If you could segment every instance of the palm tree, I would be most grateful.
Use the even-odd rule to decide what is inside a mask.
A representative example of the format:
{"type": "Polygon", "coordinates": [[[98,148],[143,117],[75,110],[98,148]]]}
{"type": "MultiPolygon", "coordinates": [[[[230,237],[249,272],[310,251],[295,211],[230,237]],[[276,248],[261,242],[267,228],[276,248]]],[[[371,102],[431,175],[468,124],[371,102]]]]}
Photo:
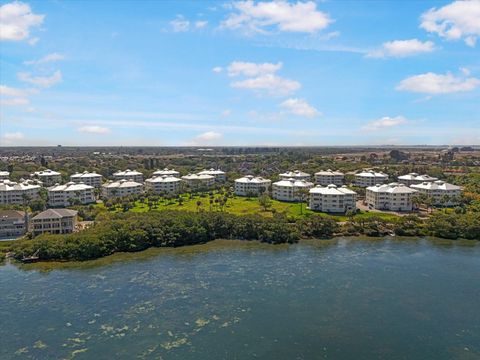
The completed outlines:
{"type": "Polygon", "coordinates": [[[298,194],[300,202],[300,214],[303,215],[303,206],[304,202],[308,199],[309,194],[309,190],[305,188],[302,188],[298,190],[298,194]]]}

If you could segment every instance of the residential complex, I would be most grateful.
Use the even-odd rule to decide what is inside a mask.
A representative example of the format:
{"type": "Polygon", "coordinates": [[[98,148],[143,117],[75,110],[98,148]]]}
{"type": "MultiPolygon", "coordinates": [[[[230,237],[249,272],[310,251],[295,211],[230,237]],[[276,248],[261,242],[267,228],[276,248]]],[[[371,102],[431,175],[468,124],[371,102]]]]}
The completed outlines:
{"type": "Polygon", "coordinates": [[[424,182],[420,184],[414,184],[410,186],[413,189],[417,190],[420,194],[424,194],[432,199],[434,205],[449,206],[453,206],[458,204],[459,202],[458,198],[461,194],[462,190],[460,186],[453,185],[440,180],[432,182],[424,182]]]}
{"type": "Polygon", "coordinates": [[[389,184],[379,184],[372,186],[366,188],[366,197],[365,201],[369,208],[381,210],[404,211],[413,211],[412,197],[417,191],[400,183],[391,183],[389,184]]]}
{"type": "Polygon", "coordinates": [[[58,183],[61,183],[62,179],[61,173],[48,169],[45,170],[32,173],[32,177],[34,177],[41,181],[45,187],[52,186],[58,183]]]}
{"type": "Polygon", "coordinates": [[[173,176],[164,175],[162,176],[158,176],[150,178],[145,181],[145,188],[147,191],[150,190],[156,194],[176,194],[180,193],[182,186],[182,180],[178,178],[173,176]]]}
{"type": "Polygon", "coordinates": [[[68,182],[68,183],[61,185],[56,185],[48,188],[48,200],[49,206],[54,207],[59,207],[70,206],[76,203],[83,204],[87,204],[95,202],[95,198],[94,187],[81,183],[68,182]]]}
{"type": "Polygon", "coordinates": [[[356,210],[356,203],[357,193],[345,186],[339,187],[333,184],[331,184],[323,188],[320,184],[309,190],[309,209],[316,211],[338,213],[344,213],[350,210],[356,210]]]}
{"type": "Polygon", "coordinates": [[[289,179],[281,180],[272,184],[272,197],[277,200],[286,201],[300,201],[306,198],[308,194],[308,190],[314,186],[314,184],[305,180],[300,180],[292,178],[289,179]]]}
{"type": "Polygon", "coordinates": [[[35,181],[22,179],[19,183],[6,180],[0,181],[0,204],[12,204],[23,205],[26,201],[38,199],[41,186],[35,183],[35,181]]]}
{"type": "Polygon", "coordinates": [[[110,181],[102,185],[102,194],[105,198],[118,197],[122,197],[130,195],[134,195],[139,194],[143,192],[143,184],[133,181],[123,179],[116,181],[110,181]]]}
{"type": "Polygon", "coordinates": [[[398,176],[398,182],[404,184],[408,186],[415,184],[420,184],[424,182],[432,182],[438,180],[438,178],[432,177],[428,175],[424,174],[425,175],[420,175],[416,173],[409,173],[409,174],[398,176]]]}
{"type": "Polygon", "coordinates": [[[0,210],[0,238],[13,238],[18,237],[23,235],[27,232],[28,228],[28,218],[24,211],[12,210],[0,210]]]}
{"type": "Polygon", "coordinates": [[[356,185],[360,187],[366,187],[373,186],[378,184],[382,184],[388,181],[388,175],[385,174],[380,172],[370,171],[362,171],[362,172],[355,174],[355,185],[356,185]]]}
{"type": "Polygon", "coordinates": [[[248,175],[241,178],[235,180],[234,190],[236,195],[243,196],[256,196],[269,190],[271,184],[271,180],[266,179],[262,177],[257,177],[250,175],[248,175]]]}
{"type": "Polygon", "coordinates": [[[283,173],[279,174],[280,179],[282,180],[286,180],[290,179],[301,180],[310,181],[311,175],[307,173],[303,172],[299,170],[293,170],[295,171],[290,171],[283,173]]]}
{"type": "Polygon", "coordinates": [[[326,186],[332,184],[339,186],[344,184],[344,173],[338,171],[334,171],[330,169],[329,169],[325,171],[323,171],[323,170],[316,173],[315,174],[315,180],[316,184],[326,186]]]}
{"type": "Polygon", "coordinates": [[[192,189],[197,189],[208,188],[212,187],[215,183],[215,177],[211,175],[189,174],[184,176],[181,179],[185,181],[188,186],[192,189]]]}
{"type": "Polygon", "coordinates": [[[113,174],[114,179],[117,180],[128,180],[140,183],[144,182],[143,181],[143,174],[140,172],[133,170],[128,169],[124,171],[118,171],[113,174]]]}
{"type": "Polygon", "coordinates": [[[204,170],[198,173],[198,175],[209,175],[214,177],[216,182],[225,182],[226,180],[226,173],[222,171],[219,169],[214,169],[212,168],[208,170],[204,170]]]}
{"type": "Polygon", "coordinates": [[[166,175],[167,176],[180,177],[180,173],[177,171],[173,169],[164,168],[163,170],[158,170],[153,173],[152,176],[153,177],[166,175]]]}
{"type": "Polygon", "coordinates": [[[0,171],[0,180],[5,180],[9,179],[10,173],[7,171],[0,171]]]}
{"type": "Polygon", "coordinates": [[[73,175],[70,176],[70,180],[73,182],[78,183],[83,183],[87,185],[92,186],[96,188],[100,188],[102,184],[102,175],[93,172],[91,173],[87,171],[86,171],[82,173],[77,173],[73,175]]]}
{"type": "Polygon", "coordinates": [[[68,209],[49,209],[44,211],[32,218],[32,230],[34,236],[39,235],[44,233],[57,234],[64,234],[71,233],[75,231],[77,226],[77,211],[68,209]]]}

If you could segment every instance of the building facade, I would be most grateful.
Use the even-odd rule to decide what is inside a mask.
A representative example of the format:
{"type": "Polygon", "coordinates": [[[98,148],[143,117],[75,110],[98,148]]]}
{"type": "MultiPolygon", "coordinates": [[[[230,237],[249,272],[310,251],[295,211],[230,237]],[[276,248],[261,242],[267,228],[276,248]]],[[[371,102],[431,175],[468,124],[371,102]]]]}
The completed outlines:
{"type": "Polygon", "coordinates": [[[164,175],[162,176],[158,176],[150,178],[145,181],[145,191],[151,191],[156,194],[178,194],[181,192],[182,180],[178,178],[173,176],[164,175]]]}
{"type": "Polygon", "coordinates": [[[34,236],[46,233],[55,234],[67,234],[76,231],[77,225],[77,211],[68,209],[49,209],[44,211],[32,218],[32,231],[34,236]]]}
{"type": "Polygon", "coordinates": [[[143,188],[144,188],[143,184],[136,182],[123,179],[116,181],[110,181],[102,185],[102,196],[106,198],[118,197],[122,197],[132,195],[137,195],[143,192],[143,188]]]}
{"type": "Polygon", "coordinates": [[[94,188],[95,187],[81,183],[70,182],[62,185],[56,185],[48,188],[48,202],[49,206],[54,207],[61,207],[70,206],[77,202],[83,205],[92,203],[96,202],[94,188]]]}
{"type": "Polygon", "coordinates": [[[436,181],[439,179],[425,174],[424,175],[420,175],[416,173],[408,173],[410,174],[403,175],[398,177],[398,182],[404,184],[408,186],[415,184],[420,184],[424,182],[431,182],[436,181]]]}
{"type": "Polygon", "coordinates": [[[100,188],[102,184],[102,175],[93,172],[91,173],[86,171],[82,173],[77,173],[70,176],[70,180],[73,182],[78,183],[83,183],[87,185],[92,186],[96,188],[100,188]]]}
{"type": "Polygon", "coordinates": [[[257,177],[250,175],[246,176],[235,180],[234,189],[235,194],[239,196],[257,196],[263,193],[268,191],[271,185],[271,180],[261,177],[257,177]]]}
{"type": "Polygon", "coordinates": [[[198,173],[198,175],[209,175],[214,177],[216,182],[220,182],[221,183],[226,181],[226,173],[222,171],[219,169],[214,169],[212,168],[208,170],[204,170],[198,173]]]}
{"type": "Polygon", "coordinates": [[[0,171],[0,180],[7,180],[9,179],[10,173],[7,171],[0,171]]]}
{"type": "Polygon", "coordinates": [[[388,175],[385,174],[380,172],[370,171],[364,171],[357,174],[355,174],[355,185],[359,186],[360,187],[367,187],[374,186],[378,184],[383,184],[387,182],[388,180],[388,175]]]}
{"type": "Polygon", "coordinates": [[[327,186],[331,184],[339,186],[343,185],[345,176],[344,173],[338,171],[334,171],[330,169],[329,169],[325,171],[323,171],[323,170],[316,173],[315,174],[315,180],[316,184],[320,185],[327,186]]]}
{"type": "Polygon", "coordinates": [[[332,213],[343,213],[356,210],[356,205],[357,193],[345,186],[339,187],[333,184],[323,187],[319,185],[309,190],[309,208],[314,211],[318,211],[332,213]]]}
{"type": "Polygon", "coordinates": [[[310,182],[303,180],[299,180],[291,178],[285,180],[281,180],[272,184],[272,198],[276,199],[276,200],[293,202],[296,201],[301,201],[305,200],[308,195],[308,190],[314,186],[314,184],[310,182]]]}
{"type": "Polygon", "coordinates": [[[28,231],[28,218],[25,212],[16,210],[0,210],[0,238],[14,238],[22,236],[28,231]]]}
{"type": "Polygon", "coordinates": [[[61,173],[48,169],[45,170],[32,173],[32,177],[36,178],[42,182],[45,187],[53,186],[53,185],[61,183],[62,181],[61,173]]]}
{"type": "Polygon", "coordinates": [[[412,189],[417,190],[420,194],[424,194],[429,197],[433,200],[433,204],[439,206],[455,206],[459,204],[459,198],[463,189],[459,186],[458,186],[439,180],[432,182],[424,182],[420,184],[414,184],[410,186],[412,189]]]}
{"type": "Polygon", "coordinates": [[[143,174],[140,172],[133,170],[127,169],[124,171],[118,171],[113,174],[113,178],[116,180],[128,180],[140,183],[143,183],[143,174]]]}
{"type": "Polygon", "coordinates": [[[0,181],[0,204],[11,204],[22,205],[31,200],[35,200],[39,198],[39,194],[41,187],[40,185],[36,184],[36,182],[32,180],[22,180],[18,183],[7,180],[2,180],[4,181],[0,181]]]}
{"type": "Polygon", "coordinates": [[[167,176],[171,176],[179,178],[180,177],[180,173],[177,171],[173,169],[164,168],[163,170],[156,170],[152,175],[152,177],[162,176],[166,175],[167,176]]]}
{"type": "Polygon", "coordinates": [[[215,177],[211,175],[210,175],[189,174],[184,176],[180,179],[184,180],[187,185],[192,189],[207,189],[212,187],[215,183],[215,177]]]}
{"type": "Polygon", "coordinates": [[[279,174],[279,178],[282,180],[286,180],[291,179],[299,180],[310,181],[311,177],[311,175],[307,173],[303,172],[299,170],[293,170],[295,171],[290,171],[283,173],[279,174]]]}
{"type": "Polygon", "coordinates": [[[417,191],[403,184],[397,183],[392,183],[388,184],[379,184],[366,188],[366,192],[365,201],[369,208],[381,210],[402,211],[412,211],[413,207],[412,198],[417,191]]]}

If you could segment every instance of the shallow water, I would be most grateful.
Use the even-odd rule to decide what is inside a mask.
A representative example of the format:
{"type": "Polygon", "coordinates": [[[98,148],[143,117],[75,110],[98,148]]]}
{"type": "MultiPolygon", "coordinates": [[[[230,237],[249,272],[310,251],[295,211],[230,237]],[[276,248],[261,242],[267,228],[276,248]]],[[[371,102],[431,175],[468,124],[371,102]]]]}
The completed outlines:
{"type": "Polygon", "coordinates": [[[135,254],[119,254],[92,262],[60,264],[8,265],[0,266],[0,359],[316,359],[480,359],[480,247],[477,243],[424,240],[380,240],[339,239],[330,241],[308,241],[295,245],[272,246],[253,242],[217,241],[205,245],[171,249],[154,249],[135,254]]]}

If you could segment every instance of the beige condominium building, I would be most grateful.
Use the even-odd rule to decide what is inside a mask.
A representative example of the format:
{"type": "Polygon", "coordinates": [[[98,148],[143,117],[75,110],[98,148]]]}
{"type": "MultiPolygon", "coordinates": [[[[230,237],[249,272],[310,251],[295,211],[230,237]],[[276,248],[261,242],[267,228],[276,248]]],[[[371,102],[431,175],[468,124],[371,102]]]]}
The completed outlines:
{"type": "Polygon", "coordinates": [[[324,187],[319,185],[309,190],[309,207],[311,210],[324,212],[339,213],[344,213],[350,210],[356,210],[356,203],[357,193],[345,186],[339,187],[333,184],[331,184],[324,187]]]}
{"type": "Polygon", "coordinates": [[[360,187],[366,187],[373,186],[379,184],[383,184],[388,181],[388,175],[385,174],[380,172],[370,171],[362,171],[362,172],[355,174],[355,185],[359,186],[360,187]]]}
{"type": "Polygon", "coordinates": [[[92,186],[96,188],[100,188],[102,184],[102,175],[92,172],[84,171],[86,172],[81,173],[77,173],[70,176],[70,180],[73,182],[78,183],[84,183],[84,184],[92,186]]]}
{"type": "Polygon", "coordinates": [[[234,189],[236,195],[241,196],[256,196],[260,194],[268,191],[271,185],[271,180],[260,177],[256,177],[252,175],[248,175],[241,178],[235,180],[234,189]]]}
{"type": "Polygon", "coordinates": [[[424,175],[420,175],[416,173],[409,173],[409,174],[398,176],[398,182],[404,184],[408,186],[415,184],[420,184],[424,182],[431,182],[436,181],[439,179],[425,174],[424,175]]]}
{"type": "Polygon", "coordinates": [[[295,170],[293,171],[288,171],[284,173],[279,174],[279,178],[282,180],[286,180],[290,179],[301,180],[310,181],[311,177],[311,175],[307,173],[303,172],[299,170],[295,170]]]}
{"type": "Polygon", "coordinates": [[[366,196],[365,201],[369,208],[381,210],[402,211],[412,211],[413,207],[412,198],[417,191],[401,183],[390,183],[388,184],[379,184],[372,186],[366,188],[366,196]]]}
{"type": "Polygon", "coordinates": [[[311,182],[290,178],[291,179],[281,180],[272,184],[272,197],[277,200],[286,201],[300,201],[305,199],[308,194],[308,190],[315,185],[311,182]]]}
{"type": "Polygon", "coordinates": [[[179,178],[180,177],[180,173],[173,169],[165,168],[162,170],[155,170],[157,171],[153,172],[152,177],[162,176],[166,175],[167,176],[171,176],[179,178]]]}
{"type": "Polygon", "coordinates": [[[62,180],[61,173],[48,169],[45,170],[32,173],[32,177],[34,177],[41,181],[45,187],[51,186],[62,182],[62,180]]]}
{"type": "Polygon", "coordinates": [[[216,182],[225,182],[226,180],[226,173],[223,171],[219,169],[214,169],[212,168],[208,170],[204,170],[198,173],[198,175],[209,175],[214,177],[216,182]]]}
{"type": "Polygon", "coordinates": [[[0,204],[15,204],[20,205],[25,204],[26,201],[38,199],[41,186],[37,184],[32,180],[25,180],[21,179],[19,183],[6,180],[0,180],[0,204]]]}
{"type": "Polygon", "coordinates": [[[199,189],[208,188],[212,187],[215,183],[215,177],[211,175],[189,174],[181,177],[182,181],[183,179],[187,185],[192,189],[199,189]]]}
{"type": "Polygon", "coordinates": [[[7,171],[0,171],[0,180],[5,180],[9,179],[10,173],[7,171]]]}
{"type": "Polygon", "coordinates": [[[143,184],[133,181],[123,179],[116,181],[109,181],[102,185],[102,196],[106,198],[117,197],[122,197],[132,195],[136,195],[142,193],[144,188],[143,184]]]}
{"type": "Polygon", "coordinates": [[[13,238],[18,237],[23,235],[27,232],[28,228],[28,219],[25,212],[16,210],[0,210],[0,238],[13,238]]]}
{"type": "Polygon", "coordinates": [[[182,180],[174,176],[162,175],[163,176],[158,176],[150,178],[145,181],[145,191],[151,191],[156,194],[177,194],[181,192],[182,180]]]}
{"type": "Polygon", "coordinates": [[[77,226],[77,211],[68,209],[65,209],[49,209],[44,211],[32,218],[31,225],[32,223],[32,230],[34,236],[39,235],[44,233],[57,234],[66,234],[71,233],[75,231],[77,226]]]}
{"type": "Polygon", "coordinates": [[[116,180],[123,180],[123,179],[141,183],[143,182],[143,175],[142,173],[135,170],[126,169],[125,171],[118,171],[113,174],[113,178],[116,180]]]}
{"type": "Polygon", "coordinates": [[[58,184],[48,188],[48,200],[49,206],[54,207],[62,207],[69,206],[76,203],[83,204],[95,203],[95,196],[94,187],[92,186],[81,183],[68,182],[68,183],[61,185],[58,184]]]}
{"type": "Polygon", "coordinates": [[[432,182],[424,182],[420,184],[416,184],[409,186],[413,189],[417,190],[420,194],[424,194],[429,197],[433,199],[434,205],[451,206],[458,205],[459,201],[459,197],[461,194],[462,188],[458,186],[439,180],[432,182]]]}
{"type": "Polygon", "coordinates": [[[315,180],[316,184],[326,186],[332,184],[336,185],[338,186],[343,185],[345,175],[341,172],[329,169],[325,171],[323,170],[316,173],[315,174],[315,180]]]}

